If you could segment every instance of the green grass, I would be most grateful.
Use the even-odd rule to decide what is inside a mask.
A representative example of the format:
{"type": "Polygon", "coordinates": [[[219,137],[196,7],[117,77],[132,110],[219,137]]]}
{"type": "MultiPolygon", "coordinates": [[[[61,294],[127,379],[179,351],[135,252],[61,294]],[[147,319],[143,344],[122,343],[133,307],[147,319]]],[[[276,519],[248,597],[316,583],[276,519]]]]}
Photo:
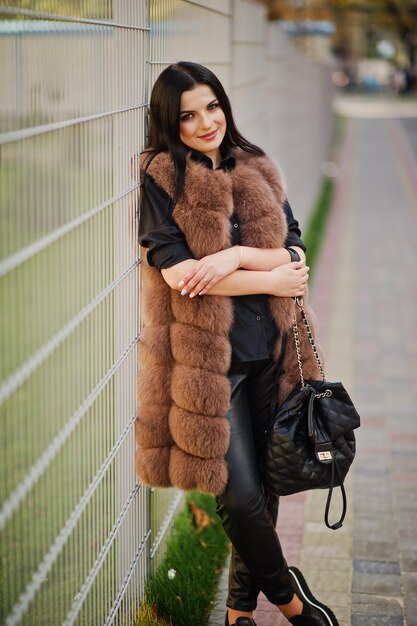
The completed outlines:
{"type": "Polygon", "coordinates": [[[167,545],[166,554],[154,577],[147,584],[145,600],[139,610],[136,626],[190,626],[203,625],[207,623],[215,597],[218,579],[223,567],[229,548],[229,541],[223,530],[215,509],[215,501],[212,496],[196,491],[188,493],[185,506],[175,520],[171,537],[167,545]],[[197,516],[191,511],[192,502],[197,508],[197,516]],[[198,515],[202,515],[203,523],[198,521],[198,515]]]}
{"type": "Polygon", "coordinates": [[[307,254],[310,278],[313,276],[314,269],[326,231],[326,227],[330,211],[334,185],[333,178],[325,177],[322,183],[319,195],[314,208],[311,214],[303,239],[307,249],[307,254]]]}
{"type": "Polygon", "coordinates": [[[167,621],[162,618],[157,616],[156,611],[157,611],[156,607],[153,607],[148,604],[143,604],[140,609],[138,616],[138,621],[136,622],[136,626],[172,626],[171,620],[167,621]]]}

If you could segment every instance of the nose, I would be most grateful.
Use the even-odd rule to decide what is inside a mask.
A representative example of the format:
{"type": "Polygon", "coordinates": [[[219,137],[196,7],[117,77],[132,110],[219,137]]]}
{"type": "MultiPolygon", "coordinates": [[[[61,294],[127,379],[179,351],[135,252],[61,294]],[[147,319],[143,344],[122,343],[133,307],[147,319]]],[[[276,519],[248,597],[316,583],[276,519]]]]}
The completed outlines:
{"type": "Polygon", "coordinates": [[[203,114],[202,112],[201,118],[200,125],[203,130],[211,128],[211,120],[209,116],[205,111],[203,114]]]}

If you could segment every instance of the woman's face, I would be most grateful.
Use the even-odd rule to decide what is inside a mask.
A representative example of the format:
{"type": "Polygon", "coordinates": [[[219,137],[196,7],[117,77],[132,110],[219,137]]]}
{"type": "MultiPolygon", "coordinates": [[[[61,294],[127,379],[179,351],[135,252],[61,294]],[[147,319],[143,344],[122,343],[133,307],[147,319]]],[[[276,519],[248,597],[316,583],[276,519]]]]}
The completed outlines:
{"type": "Polygon", "coordinates": [[[210,86],[203,84],[198,84],[193,89],[183,92],[181,96],[180,107],[180,140],[188,147],[198,151],[210,157],[216,167],[220,159],[220,145],[224,137],[226,130],[226,121],[225,116],[213,91],[210,86]]]}

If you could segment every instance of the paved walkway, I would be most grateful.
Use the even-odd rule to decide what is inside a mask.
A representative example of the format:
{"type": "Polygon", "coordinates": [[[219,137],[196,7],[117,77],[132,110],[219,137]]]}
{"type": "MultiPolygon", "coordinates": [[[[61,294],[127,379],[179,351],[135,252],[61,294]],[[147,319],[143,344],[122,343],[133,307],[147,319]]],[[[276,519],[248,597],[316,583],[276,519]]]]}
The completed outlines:
{"type": "MultiPolygon", "coordinates": [[[[342,626],[417,626],[417,119],[371,119],[367,114],[348,119],[345,137],[339,157],[339,171],[333,209],[324,246],[312,285],[312,303],[319,320],[319,337],[326,354],[326,373],[330,380],[342,380],[350,392],[362,417],[362,426],[358,433],[358,454],[347,481],[349,509],[344,528],[335,532],[327,529],[322,521],[325,493],[315,492],[282,498],[278,528],[288,562],[300,566],[312,588],[322,600],[332,606],[342,626]]],[[[255,616],[258,626],[283,626],[289,623],[261,596],[255,616]]],[[[224,604],[227,579],[224,575],[220,586],[218,604],[212,615],[210,626],[222,626],[224,622],[224,604]]]]}

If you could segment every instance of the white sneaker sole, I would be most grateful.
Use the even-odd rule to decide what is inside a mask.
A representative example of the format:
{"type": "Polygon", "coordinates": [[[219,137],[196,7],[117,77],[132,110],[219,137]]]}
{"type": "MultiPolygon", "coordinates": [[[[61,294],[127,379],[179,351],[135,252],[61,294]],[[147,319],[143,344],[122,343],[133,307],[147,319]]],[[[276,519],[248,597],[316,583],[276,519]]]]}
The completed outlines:
{"type": "Polygon", "coordinates": [[[312,594],[301,572],[295,567],[290,566],[289,571],[301,598],[305,600],[309,604],[316,608],[322,615],[326,619],[329,626],[339,626],[339,623],[331,610],[326,606],[317,601],[315,597],[312,594]]]}

